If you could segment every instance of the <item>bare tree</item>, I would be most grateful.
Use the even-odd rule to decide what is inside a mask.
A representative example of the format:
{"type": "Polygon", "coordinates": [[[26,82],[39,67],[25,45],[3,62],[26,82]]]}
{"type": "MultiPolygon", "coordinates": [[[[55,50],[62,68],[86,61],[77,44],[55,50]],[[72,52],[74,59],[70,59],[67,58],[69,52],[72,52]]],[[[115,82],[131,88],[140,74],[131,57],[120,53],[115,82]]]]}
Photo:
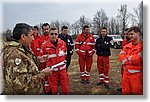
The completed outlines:
{"type": "Polygon", "coordinates": [[[116,16],[115,19],[113,16],[110,21],[108,23],[109,34],[119,34],[119,28],[120,26],[119,21],[116,16]]]}
{"type": "Polygon", "coordinates": [[[143,30],[143,2],[141,2],[136,9],[135,7],[134,10],[135,16],[132,16],[135,18],[133,18],[136,23],[135,25],[137,25],[141,30],[142,32],[143,30]]]}
{"type": "Polygon", "coordinates": [[[80,33],[80,29],[81,29],[79,24],[77,20],[74,24],[71,24],[71,30],[73,35],[76,35],[80,33]]]}
{"type": "Polygon", "coordinates": [[[70,25],[67,21],[57,20],[55,21],[51,21],[50,23],[50,27],[56,27],[58,29],[58,33],[60,33],[61,29],[61,27],[65,25],[66,26],[70,27],[70,25]]]}
{"type": "Polygon", "coordinates": [[[109,30],[109,34],[115,34],[115,19],[112,17],[108,24],[109,26],[108,25],[109,30]]]}
{"type": "Polygon", "coordinates": [[[91,25],[90,20],[83,15],[83,16],[80,17],[79,20],[75,21],[75,23],[71,25],[71,27],[72,33],[76,35],[82,32],[82,27],[85,25],[89,25],[91,28],[91,25]]]}
{"type": "Polygon", "coordinates": [[[120,24],[118,18],[116,16],[115,23],[115,32],[116,34],[120,34],[120,31],[119,33],[120,29],[120,24]]]}
{"type": "Polygon", "coordinates": [[[83,26],[86,25],[92,26],[90,25],[90,21],[88,20],[89,19],[84,16],[84,15],[80,17],[78,23],[79,21],[79,23],[81,30],[83,26]]]}
{"type": "Polygon", "coordinates": [[[3,40],[6,41],[6,37],[12,35],[12,31],[9,29],[5,30],[7,31],[3,31],[2,36],[3,34],[3,40]]]}
{"type": "Polygon", "coordinates": [[[59,33],[61,26],[60,21],[58,20],[54,21],[51,21],[50,23],[50,27],[56,27],[58,29],[58,33],[59,33]]]}
{"type": "Polygon", "coordinates": [[[66,26],[70,27],[70,23],[66,21],[61,20],[61,22],[60,20],[61,26],[66,26]]]}
{"type": "Polygon", "coordinates": [[[97,11],[93,18],[93,26],[95,29],[96,33],[99,33],[99,29],[104,26],[107,27],[108,26],[107,22],[108,24],[108,18],[104,10],[103,9],[99,9],[101,10],[97,11]]]}
{"type": "Polygon", "coordinates": [[[127,10],[127,5],[123,4],[123,6],[122,4],[119,10],[118,8],[119,13],[118,18],[120,18],[120,21],[122,22],[120,22],[122,26],[121,27],[121,31],[123,35],[124,31],[128,25],[129,21],[129,18],[130,16],[127,10]]]}

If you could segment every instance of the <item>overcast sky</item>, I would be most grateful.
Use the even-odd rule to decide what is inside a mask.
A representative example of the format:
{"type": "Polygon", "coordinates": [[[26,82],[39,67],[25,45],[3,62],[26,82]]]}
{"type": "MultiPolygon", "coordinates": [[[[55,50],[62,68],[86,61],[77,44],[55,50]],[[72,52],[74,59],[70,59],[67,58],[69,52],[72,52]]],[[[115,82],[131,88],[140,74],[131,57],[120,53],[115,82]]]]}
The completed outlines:
{"type": "Polygon", "coordinates": [[[127,4],[129,12],[133,12],[133,8],[137,7],[138,5],[142,0],[24,0],[15,0],[3,0],[2,6],[3,6],[3,30],[6,30],[7,28],[12,29],[18,21],[19,22],[24,22],[34,25],[45,22],[50,22],[53,20],[64,20],[70,22],[68,23],[73,23],[76,21],[83,15],[88,18],[92,20],[94,14],[95,14],[97,10],[104,9],[106,13],[109,18],[113,16],[114,18],[118,13],[118,9],[119,9],[121,4],[127,4]]]}

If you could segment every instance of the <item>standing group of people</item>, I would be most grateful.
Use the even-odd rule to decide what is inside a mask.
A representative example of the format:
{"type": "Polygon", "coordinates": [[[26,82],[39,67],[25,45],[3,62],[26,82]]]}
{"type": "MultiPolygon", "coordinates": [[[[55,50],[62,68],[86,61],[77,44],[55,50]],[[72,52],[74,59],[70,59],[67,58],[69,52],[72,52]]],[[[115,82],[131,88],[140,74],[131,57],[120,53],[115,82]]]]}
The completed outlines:
{"type": "MultiPolygon", "coordinates": [[[[78,35],[74,43],[70,35],[68,35],[68,27],[64,25],[61,29],[61,34],[58,34],[58,29],[54,27],[49,27],[51,26],[47,23],[42,24],[43,35],[38,34],[39,29],[36,25],[32,28],[30,25],[23,23],[18,23],[13,30],[13,35],[7,38],[7,42],[4,42],[3,55],[4,62],[3,67],[4,83],[4,87],[3,94],[50,94],[57,95],[58,93],[59,86],[61,86],[61,94],[68,95],[69,93],[69,78],[67,72],[69,66],[71,61],[71,57],[73,53],[74,46],[75,46],[75,50],[79,57],[80,77],[82,83],[90,83],[90,76],[91,68],[93,61],[93,56],[96,50],[97,58],[97,65],[99,76],[99,81],[96,85],[103,85],[108,89],[110,89],[110,81],[109,74],[110,64],[110,60],[109,56],[111,55],[110,46],[111,48],[111,42],[112,38],[107,36],[108,31],[106,27],[101,28],[99,37],[96,41],[91,33],[90,35],[90,27],[87,25],[83,26],[82,33],[78,35]]],[[[122,94],[141,94],[142,92],[142,41],[140,41],[140,30],[136,27],[132,27],[127,31],[131,37],[131,43],[127,44],[120,53],[119,57],[122,64],[122,70],[123,74],[122,79],[122,94]],[[137,86],[133,85],[135,81],[137,86]],[[137,79],[132,83],[133,79],[137,79]]]]}
{"type": "Polygon", "coordinates": [[[109,57],[111,54],[110,49],[111,43],[111,38],[107,36],[107,28],[103,27],[102,29],[101,27],[100,33],[101,33],[99,38],[98,38],[95,43],[95,40],[92,34],[90,34],[90,30],[89,26],[84,26],[83,28],[83,32],[80,34],[78,36],[75,41],[75,50],[77,53],[79,57],[80,72],[81,82],[82,83],[89,83],[90,78],[90,74],[91,68],[93,61],[93,55],[95,52],[96,50],[97,58],[97,64],[99,76],[99,82],[96,84],[99,85],[104,84],[106,88],[110,89],[109,84],[110,83],[109,74],[110,64],[109,57]]]}

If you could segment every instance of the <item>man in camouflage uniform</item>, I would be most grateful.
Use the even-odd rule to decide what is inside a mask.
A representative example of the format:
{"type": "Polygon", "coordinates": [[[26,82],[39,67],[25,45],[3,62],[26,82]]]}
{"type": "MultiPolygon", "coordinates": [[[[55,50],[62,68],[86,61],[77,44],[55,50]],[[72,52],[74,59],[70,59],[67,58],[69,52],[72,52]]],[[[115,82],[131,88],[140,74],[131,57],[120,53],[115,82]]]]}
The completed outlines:
{"type": "MultiPolygon", "coordinates": [[[[39,94],[44,94],[43,88],[43,79],[51,74],[52,70],[50,68],[46,68],[40,72],[38,69],[34,59],[33,53],[30,51],[29,46],[33,39],[32,35],[33,37],[32,27],[27,24],[23,23],[17,23],[13,31],[13,36],[12,36],[8,38],[7,36],[7,42],[4,42],[3,55],[4,64],[3,62],[4,87],[2,95],[3,94],[28,94],[32,95],[39,94]]],[[[41,60],[42,62],[42,59],[41,60]]]]}

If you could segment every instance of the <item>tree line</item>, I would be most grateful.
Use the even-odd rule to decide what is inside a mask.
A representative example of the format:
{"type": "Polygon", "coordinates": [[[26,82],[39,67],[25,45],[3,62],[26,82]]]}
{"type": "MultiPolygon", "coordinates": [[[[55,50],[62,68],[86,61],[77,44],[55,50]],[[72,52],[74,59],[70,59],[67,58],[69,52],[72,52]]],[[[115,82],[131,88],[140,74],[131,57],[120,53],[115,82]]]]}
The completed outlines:
{"type": "MultiPolygon", "coordinates": [[[[51,21],[50,24],[51,27],[58,27],[56,28],[60,31],[62,26],[65,25],[69,27],[70,29],[70,30],[69,34],[72,35],[73,38],[77,38],[75,37],[82,31],[82,27],[85,25],[89,25],[91,28],[91,33],[94,34],[99,34],[99,29],[104,26],[108,28],[109,34],[118,34],[122,36],[123,36],[124,32],[125,29],[130,26],[138,26],[141,30],[143,33],[143,2],[142,2],[135,8],[133,8],[134,13],[131,14],[128,10],[128,8],[126,4],[122,4],[118,10],[118,12],[117,16],[109,18],[106,13],[104,9],[99,9],[93,16],[92,20],[83,15],[76,21],[72,24],[71,24],[67,21],[59,20],[51,21]]],[[[5,36],[9,35],[13,32],[9,29],[8,29],[2,33],[5,40],[5,36]]],[[[42,23],[36,25],[40,28],[41,34],[42,32],[42,23]]]]}

